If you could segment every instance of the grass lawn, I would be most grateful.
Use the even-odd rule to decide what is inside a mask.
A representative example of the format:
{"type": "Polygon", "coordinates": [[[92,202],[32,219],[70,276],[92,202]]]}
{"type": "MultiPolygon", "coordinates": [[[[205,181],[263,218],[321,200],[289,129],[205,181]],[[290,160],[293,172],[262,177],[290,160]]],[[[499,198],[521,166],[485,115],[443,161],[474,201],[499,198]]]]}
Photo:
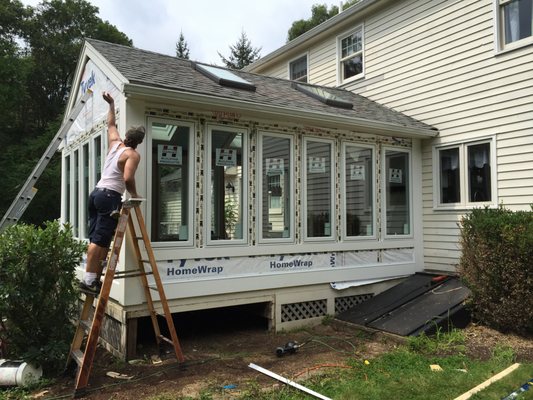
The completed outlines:
{"type": "MultiPolygon", "coordinates": [[[[514,363],[515,354],[509,348],[498,348],[493,354],[491,359],[486,361],[473,360],[464,355],[463,339],[460,330],[448,334],[441,334],[432,339],[426,337],[414,338],[407,345],[389,353],[368,361],[351,359],[348,363],[352,369],[340,369],[320,375],[300,383],[312,390],[336,400],[380,400],[384,399],[435,400],[453,399],[475,387],[514,363]],[[442,371],[432,371],[430,365],[439,365],[442,371]]],[[[502,399],[533,377],[533,364],[524,364],[507,378],[474,395],[470,399],[502,399]]],[[[298,390],[288,386],[282,386],[279,390],[268,393],[260,393],[252,390],[239,398],[243,399],[279,400],[308,399],[312,398],[298,390]]],[[[533,389],[520,395],[518,400],[533,399],[533,389]]]]}

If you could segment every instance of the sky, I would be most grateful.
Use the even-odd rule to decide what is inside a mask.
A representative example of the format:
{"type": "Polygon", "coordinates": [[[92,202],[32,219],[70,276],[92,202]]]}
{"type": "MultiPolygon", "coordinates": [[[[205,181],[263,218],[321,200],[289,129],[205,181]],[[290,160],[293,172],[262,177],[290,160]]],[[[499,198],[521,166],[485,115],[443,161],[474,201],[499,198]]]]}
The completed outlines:
{"type": "MultiPolygon", "coordinates": [[[[134,47],[169,55],[175,55],[175,47],[181,31],[187,43],[192,60],[221,65],[223,64],[217,52],[228,58],[230,54],[230,45],[235,45],[244,31],[254,48],[261,48],[260,55],[265,56],[285,44],[288,31],[294,21],[311,18],[311,8],[313,4],[339,5],[339,1],[314,0],[158,0],[88,0],[99,8],[99,18],[114,25],[132,39],[134,47]]],[[[24,4],[34,6],[41,2],[37,0],[22,0],[24,4]]]]}

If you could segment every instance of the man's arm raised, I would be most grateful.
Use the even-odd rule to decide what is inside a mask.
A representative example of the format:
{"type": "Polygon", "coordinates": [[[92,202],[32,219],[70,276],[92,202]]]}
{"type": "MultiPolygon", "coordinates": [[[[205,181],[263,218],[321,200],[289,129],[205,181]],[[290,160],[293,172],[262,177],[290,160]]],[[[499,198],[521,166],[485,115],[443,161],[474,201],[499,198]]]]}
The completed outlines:
{"type": "Polygon", "coordinates": [[[114,100],[112,96],[107,92],[103,92],[103,99],[109,104],[109,108],[107,117],[108,137],[108,147],[110,150],[115,141],[122,141],[119,134],[116,124],[115,109],[114,100]]]}

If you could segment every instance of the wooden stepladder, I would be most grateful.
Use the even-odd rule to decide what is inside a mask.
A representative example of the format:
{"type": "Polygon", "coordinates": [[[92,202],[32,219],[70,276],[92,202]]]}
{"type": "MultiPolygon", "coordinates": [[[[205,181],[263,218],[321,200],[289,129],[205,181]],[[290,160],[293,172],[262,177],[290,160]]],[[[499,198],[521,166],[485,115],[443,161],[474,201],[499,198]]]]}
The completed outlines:
{"type": "Polygon", "coordinates": [[[184,359],[174,325],[172,317],[164,291],[151,244],[149,240],[144,221],[140,208],[141,200],[131,199],[124,203],[121,210],[115,234],[112,248],[108,258],[107,266],[100,294],[97,298],[97,303],[91,324],[89,317],[96,296],[87,292],[67,362],[67,368],[73,359],[78,365],[75,388],[74,397],[78,397],[83,394],[88,382],[97,346],[100,330],[114,277],[119,255],[125,236],[126,227],[129,226],[138,262],[138,270],[133,270],[122,272],[117,272],[117,277],[129,277],[140,276],[155,333],[157,343],[159,346],[163,340],[173,346],[177,360],[182,363],[184,359]],[[157,290],[171,338],[166,338],[161,334],[150,290],[157,290]],[[131,212],[132,208],[135,212],[137,223],[141,232],[141,237],[136,236],[135,226],[131,212]],[[143,241],[148,259],[143,259],[139,241],[143,241]],[[147,277],[148,273],[154,275],[155,287],[149,285],[147,277]],[[80,350],[86,336],[87,338],[84,351],[80,350]],[[151,271],[146,270],[145,264],[150,264],[151,271]]]}

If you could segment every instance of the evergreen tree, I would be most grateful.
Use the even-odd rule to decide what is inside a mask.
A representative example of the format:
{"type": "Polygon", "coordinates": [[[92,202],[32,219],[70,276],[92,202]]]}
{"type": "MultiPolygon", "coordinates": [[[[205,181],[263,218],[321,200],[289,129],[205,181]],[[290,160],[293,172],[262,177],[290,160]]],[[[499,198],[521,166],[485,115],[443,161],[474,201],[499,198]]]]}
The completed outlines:
{"type": "Polygon", "coordinates": [[[180,32],[179,40],[176,44],[176,56],[180,58],[187,59],[189,59],[189,50],[188,45],[184,37],[183,32],[180,32]]]}
{"type": "Polygon", "coordinates": [[[254,48],[251,43],[244,31],[242,31],[241,35],[236,44],[230,47],[230,55],[227,60],[219,51],[218,53],[227,68],[234,69],[241,69],[250,64],[256,60],[260,58],[259,51],[260,53],[261,48],[254,48]]]}

